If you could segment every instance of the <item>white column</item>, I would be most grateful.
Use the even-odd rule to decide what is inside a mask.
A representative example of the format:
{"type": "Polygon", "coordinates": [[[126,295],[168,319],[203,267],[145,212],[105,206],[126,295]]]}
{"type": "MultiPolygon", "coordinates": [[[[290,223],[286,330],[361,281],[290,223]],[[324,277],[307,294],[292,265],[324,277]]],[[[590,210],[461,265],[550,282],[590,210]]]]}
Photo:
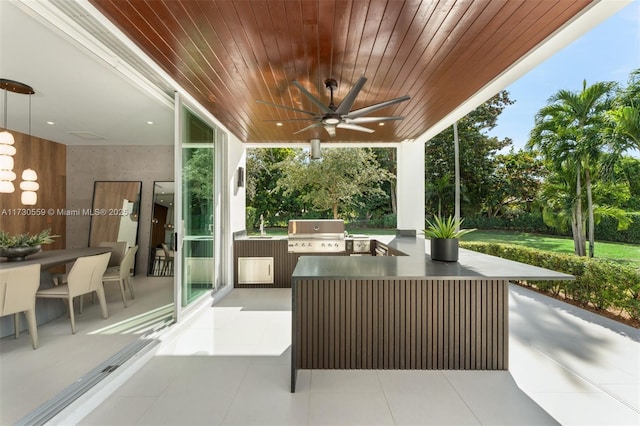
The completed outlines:
{"type": "Polygon", "coordinates": [[[424,140],[421,138],[413,141],[401,142],[398,147],[397,158],[397,228],[400,235],[404,234],[419,235],[422,229],[424,229],[425,217],[424,207],[425,205],[425,169],[424,165],[425,153],[424,155],[425,145],[424,140]]]}

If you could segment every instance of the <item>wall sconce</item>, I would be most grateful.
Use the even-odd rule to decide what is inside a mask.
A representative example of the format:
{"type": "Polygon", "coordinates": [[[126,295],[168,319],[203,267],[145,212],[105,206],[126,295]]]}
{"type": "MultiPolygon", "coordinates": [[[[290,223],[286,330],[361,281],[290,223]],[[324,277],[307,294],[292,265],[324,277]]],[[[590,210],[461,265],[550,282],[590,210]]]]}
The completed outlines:
{"type": "Polygon", "coordinates": [[[311,145],[310,158],[315,160],[320,159],[321,159],[321,150],[320,143],[321,143],[320,139],[311,139],[310,141],[311,145]]]}
{"type": "Polygon", "coordinates": [[[245,171],[243,167],[238,167],[237,174],[237,186],[238,188],[246,186],[245,185],[245,171]]]}
{"type": "MultiPolygon", "coordinates": [[[[0,193],[13,193],[15,189],[13,182],[16,178],[16,174],[13,170],[14,166],[14,162],[13,157],[16,153],[16,148],[13,146],[15,142],[13,135],[9,132],[7,127],[8,103],[8,97],[7,90],[16,93],[29,95],[29,129],[28,136],[31,141],[31,95],[35,93],[31,87],[23,83],[6,79],[0,79],[0,88],[4,89],[4,121],[3,125],[4,129],[0,134],[0,193]]],[[[37,202],[37,196],[36,191],[40,188],[37,182],[37,173],[31,169],[25,169],[22,174],[22,181],[19,188],[23,191],[21,198],[21,202],[25,205],[35,205],[37,202]]]]}

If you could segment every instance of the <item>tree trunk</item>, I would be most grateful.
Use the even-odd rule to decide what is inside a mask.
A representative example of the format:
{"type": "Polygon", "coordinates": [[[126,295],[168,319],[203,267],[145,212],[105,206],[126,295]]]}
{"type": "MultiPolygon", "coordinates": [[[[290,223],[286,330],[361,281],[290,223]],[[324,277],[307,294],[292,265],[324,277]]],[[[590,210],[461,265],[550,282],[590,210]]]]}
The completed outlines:
{"type": "Polygon", "coordinates": [[[592,195],[592,188],[589,167],[585,167],[585,183],[587,195],[588,211],[588,217],[589,225],[588,223],[589,243],[589,257],[592,258],[594,257],[594,247],[595,243],[594,232],[595,225],[594,220],[594,209],[592,195]]]}
{"type": "Polygon", "coordinates": [[[585,237],[583,227],[582,199],[581,192],[582,192],[581,177],[581,170],[579,165],[577,171],[576,192],[576,196],[575,219],[576,223],[574,236],[574,240],[576,243],[576,254],[579,256],[586,256],[585,237]]]}
{"type": "Polygon", "coordinates": [[[334,219],[338,219],[338,203],[334,203],[333,206],[333,217],[334,219]]]}
{"type": "Polygon", "coordinates": [[[390,182],[390,191],[392,214],[397,214],[397,210],[396,189],[396,185],[394,180],[392,179],[390,182]]]}

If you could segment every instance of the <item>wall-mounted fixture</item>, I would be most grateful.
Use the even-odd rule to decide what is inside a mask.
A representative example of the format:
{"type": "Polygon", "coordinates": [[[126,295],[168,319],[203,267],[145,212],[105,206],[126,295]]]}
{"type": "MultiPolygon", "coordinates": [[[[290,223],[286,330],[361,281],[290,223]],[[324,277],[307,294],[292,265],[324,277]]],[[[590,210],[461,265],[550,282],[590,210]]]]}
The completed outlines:
{"type": "Polygon", "coordinates": [[[246,186],[245,185],[245,169],[242,167],[238,167],[237,172],[237,186],[238,188],[246,186]]]}
{"type": "Polygon", "coordinates": [[[320,139],[311,139],[310,141],[311,145],[310,158],[315,160],[320,159],[321,159],[321,150],[320,143],[321,143],[320,139]]]}
{"type": "MultiPolygon", "coordinates": [[[[14,169],[14,162],[13,157],[16,153],[16,149],[14,146],[15,140],[12,134],[8,130],[7,126],[8,104],[8,95],[7,91],[11,91],[15,93],[29,95],[29,130],[28,135],[31,140],[31,96],[35,93],[32,87],[20,82],[6,79],[0,79],[0,86],[4,91],[4,120],[3,125],[4,129],[0,134],[0,193],[12,193],[16,190],[13,181],[17,178],[14,169]]],[[[35,205],[37,202],[37,196],[36,192],[39,188],[37,181],[37,173],[33,170],[29,168],[24,170],[21,176],[23,181],[20,184],[20,188],[23,192],[21,196],[21,202],[25,205],[35,205]]]]}

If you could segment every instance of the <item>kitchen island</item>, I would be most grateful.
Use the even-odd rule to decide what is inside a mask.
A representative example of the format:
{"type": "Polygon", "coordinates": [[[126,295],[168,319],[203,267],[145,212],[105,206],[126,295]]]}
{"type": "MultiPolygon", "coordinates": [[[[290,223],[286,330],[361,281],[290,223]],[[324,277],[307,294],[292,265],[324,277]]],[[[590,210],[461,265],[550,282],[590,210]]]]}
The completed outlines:
{"type": "Polygon", "coordinates": [[[573,280],[574,276],[462,249],[457,263],[431,261],[424,238],[400,237],[389,243],[389,247],[406,256],[332,257],[301,256],[292,275],[292,344],[291,391],[295,392],[296,378],[298,369],[439,369],[508,370],[508,280],[573,280]]]}

